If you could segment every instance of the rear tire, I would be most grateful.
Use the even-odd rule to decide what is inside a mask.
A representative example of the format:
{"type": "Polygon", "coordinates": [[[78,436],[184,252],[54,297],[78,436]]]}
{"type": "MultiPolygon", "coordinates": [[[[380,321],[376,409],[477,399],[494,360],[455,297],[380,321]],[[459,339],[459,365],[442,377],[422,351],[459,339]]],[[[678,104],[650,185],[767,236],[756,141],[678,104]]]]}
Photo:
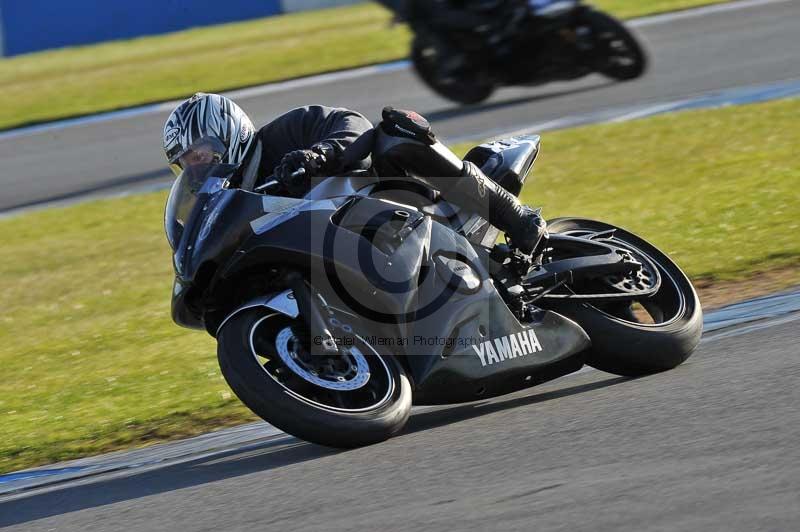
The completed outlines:
{"type": "Polygon", "coordinates": [[[644,254],[657,265],[662,278],[661,287],[646,305],[654,307],[657,302],[663,301],[662,306],[673,310],[662,312],[663,321],[659,323],[637,323],[630,309],[620,312],[608,304],[592,304],[575,301],[551,299],[543,300],[542,305],[575,320],[588,334],[593,344],[587,355],[587,364],[604,371],[625,376],[639,376],[672,369],[688,359],[700,341],[703,325],[703,314],[697,294],[689,279],[669,257],[636,235],[602,222],[577,218],[561,218],[549,222],[548,227],[551,232],[579,235],[584,232],[595,233],[615,229],[614,244],[632,248],[644,254]]]}
{"type": "Polygon", "coordinates": [[[263,308],[252,308],[241,312],[227,321],[218,335],[218,360],[225,379],[240,400],[261,418],[280,429],[304,440],[331,447],[349,448],[373,444],[388,439],[402,429],[410,413],[412,398],[411,387],[403,369],[393,357],[379,354],[365,343],[359,345],[369,359],[372,383],[382,377],[387,383],[384,389],[376,393],[365,386],[357,391],[332,391],[306,382],[282,362],[276,347],[280,341],[280,332],[290,328],[293,320],[263,308]],[[285,383],[281,383],[271,372],[293,379],[303,389],[331,398],[331,402],[313,397],[306,397],[285,383]],[[336,404],[342,405],[357,393],[362,395],[373,394],[375,403],[370,407],[372,399],[368,399],[363,408],[339,408],[336,404]]]}

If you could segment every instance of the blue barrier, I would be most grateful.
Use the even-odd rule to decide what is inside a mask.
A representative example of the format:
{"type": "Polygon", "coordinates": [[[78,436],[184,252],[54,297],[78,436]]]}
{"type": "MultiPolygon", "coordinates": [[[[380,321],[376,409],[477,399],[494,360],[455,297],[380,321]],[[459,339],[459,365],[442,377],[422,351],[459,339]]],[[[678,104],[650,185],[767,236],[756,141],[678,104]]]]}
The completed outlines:
{"type": "Polygon", "coordinates": [[[189,28],[275,15],[287,11],[352,3],[356,0],[0,0],[0,55],[9,56],[53,48],[165,33],[189,28]]]}

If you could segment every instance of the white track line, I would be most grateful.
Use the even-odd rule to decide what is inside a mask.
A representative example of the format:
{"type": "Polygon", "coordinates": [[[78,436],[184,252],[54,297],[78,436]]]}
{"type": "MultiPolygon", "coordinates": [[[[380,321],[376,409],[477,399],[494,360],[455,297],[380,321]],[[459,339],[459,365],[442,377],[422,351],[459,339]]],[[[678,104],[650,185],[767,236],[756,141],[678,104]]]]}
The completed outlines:
{"type": "Polygon", "coordinates": [[[742,335],[784,324],[800,320],[800,313],[796,312],[787,316],[779,317],[757,322],[752,324],[734,328],[726,329],[718,333],[714,333],[708,336],[704,336],[701,341],[702,344],[709,343],[719,340],[742,335]]]}
{"type": "MultiPolygon", "coordinates": [[[[236,99],[249,98],[277,92],[288,91],[304,87],[323,85],[349,79],[354,79],[406,69],[410,66],[410,62],[405,60],[334,72],[224,92],[226,96],[236,99]]],[[[168,112],[183,100],[174,100],[82,117],[66,119],[0,132],[0,141],[68,128],[136,117],[144,115],[168,112]]],[[[628,22],[635,27],[646,27],[689,18],[701,17],[720,13],[761,7],[773,4],[786,3],[796,0],[742,0],[733,2],[632,19],[628,22]]]]}
{"type": "MultiPolygon", "coordinates": [[[[229,91],[222,93],[234,100],[248,98],[272,93],[289,91],[305,87],[322,85],[344,80],[360,78],[386,72],[390,72],[405,69],[411,64],[407,61],[394,62],[323,74],[229,91]]],[[[122,120],[150,114],[167,113],[176,107],[184,99],[179,99],[82,117],[61,120],[9,130],[4,132],[0,132],[0,141],[4,140],[33,135],[45,132],[118,120],[122,120]]]]}
{"type": "Polygon", "coordinates": [[[690,18],[706,16],[721,13],[754,8],[762,7],[773,4],[786,3],[797,0],[743,0],[736,2],[724,3],[660,14],[643,17],[631,20],[630,23],[633,27],[645,27],[690,18]]]}

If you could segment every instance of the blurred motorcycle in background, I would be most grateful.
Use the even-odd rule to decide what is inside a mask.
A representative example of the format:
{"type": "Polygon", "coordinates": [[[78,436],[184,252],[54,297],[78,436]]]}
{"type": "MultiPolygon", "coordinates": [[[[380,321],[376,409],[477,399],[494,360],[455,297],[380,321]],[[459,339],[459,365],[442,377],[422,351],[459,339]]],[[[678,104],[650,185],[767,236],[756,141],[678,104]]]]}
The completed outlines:
{"type": "Polygon", "coordinates": [[[618,20],[577,0],[485,0],[481,1],[431,0],[377,0],[393,11],[399,20],[407,21],[414,34],[411,53],[412,63],[419,77],[439,95],[461,104],[473,104],[487,100],[497,87],[515,85],[538,85],[550,82],[576,79],[596,72],[615,80],[624,81],[639,78],[646,71],[648,59],[640,40],[618,20]]]}

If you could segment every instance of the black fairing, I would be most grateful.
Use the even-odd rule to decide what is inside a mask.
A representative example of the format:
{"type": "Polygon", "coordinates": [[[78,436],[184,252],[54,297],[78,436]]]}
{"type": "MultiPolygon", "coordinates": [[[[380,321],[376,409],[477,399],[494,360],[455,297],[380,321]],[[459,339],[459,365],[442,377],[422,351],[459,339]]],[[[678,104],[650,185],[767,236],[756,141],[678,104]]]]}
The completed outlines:
{"type": "Polygon", "coordinates": [[[248,222],[263,214],[262,196],[235,189],[223,189],[212,195],[200,196],[173,256],[173,262],[176,274],[172,302],[172,318],[178,325],[191,328],[204,328],[203,316],[205,311],[204,301],[208,296],[209,284],[215,276],[219,267],[227,262],[252,231],[248,222]]]}
{"type": "Polygon", "coordinates": [[[265,272],[274,267],[290,267],[303,272],[331,305],[357,317],[358,329],[373,342],[382,343],[406,365],[414,382],[416,403],[452,403],[497,395],[520,389],[578,369],[589,342],[581,328],[555,312],[541,312],[533,322],[521,324],[495,290],[482,257],[464,237],[410,207],[368,197],[343,197],[317,201],[295,200],[224,189],[199,201],[176,251],[176,288],[173,299],[173,317],[181,326],[206,327],[211,333],[231,308],[223,311],[212,308],[245,273],[265,272]],[[477,351],[488,342],[493,345],[533,329],[542,349],[483,361],[477,351]],[[467,280],[453,280],[453,270],[467,280]]]}

